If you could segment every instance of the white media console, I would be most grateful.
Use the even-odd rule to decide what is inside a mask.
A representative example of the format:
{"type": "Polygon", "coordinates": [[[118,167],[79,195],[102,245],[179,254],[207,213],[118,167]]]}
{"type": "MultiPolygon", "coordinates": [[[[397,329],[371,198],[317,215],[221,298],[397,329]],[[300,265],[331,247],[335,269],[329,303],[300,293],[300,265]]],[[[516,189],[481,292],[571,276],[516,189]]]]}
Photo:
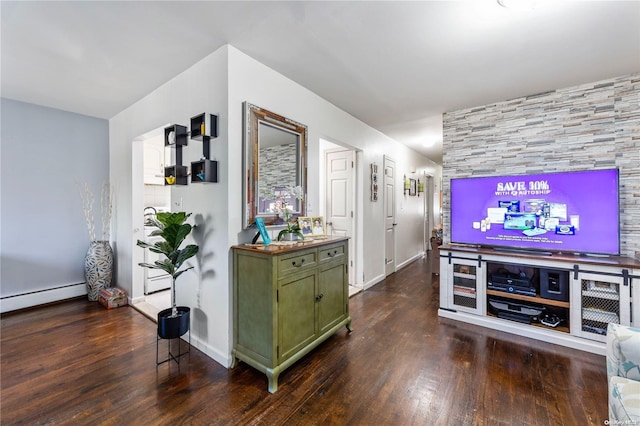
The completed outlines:
{"type": "Polygon", "coordinates": [[[556,344],[604,355],[607,325],[611,322],[640,327],[640,261],[621,256],[597,257],[568,254],[539,254],[523,252],[503,252],[493,249],[448,245],[440,247],[440,303],[439,316],[461,321],[556,344]]]}

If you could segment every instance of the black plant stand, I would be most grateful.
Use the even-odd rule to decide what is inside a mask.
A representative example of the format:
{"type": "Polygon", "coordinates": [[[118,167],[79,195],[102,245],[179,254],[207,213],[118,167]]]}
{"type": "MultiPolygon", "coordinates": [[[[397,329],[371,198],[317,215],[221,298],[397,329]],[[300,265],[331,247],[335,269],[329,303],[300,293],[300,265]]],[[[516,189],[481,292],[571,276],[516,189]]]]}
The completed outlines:
{"type": "Polygon", "coordinates": [[[190,308],[186,307],[178,307],[178,317],[170,317],[172,309],[171,308],[163,310],[158,313],[158,328],[156,344],[156,366],[168,361],[173,360],[180,365],[180,358],[185,355],[190,353],[190,308]],[[167,358],[163,360],[159,360],[159,340],[168,340],[167,358]],[[188,333],[187,351],[182,352],[182,341],[181,336],[188,333]],[[178,351],[174,354],[171,350],[171,343],[173,339],[178,339],[178,351]]]}

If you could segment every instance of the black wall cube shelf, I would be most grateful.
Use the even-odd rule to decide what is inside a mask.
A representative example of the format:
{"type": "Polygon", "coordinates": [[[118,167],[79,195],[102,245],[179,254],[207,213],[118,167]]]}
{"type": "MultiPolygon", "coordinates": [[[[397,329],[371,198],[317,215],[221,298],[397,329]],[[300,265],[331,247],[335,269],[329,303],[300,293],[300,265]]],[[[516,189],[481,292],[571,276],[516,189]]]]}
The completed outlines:
{"type": "Polygon", "coordinates": [[[191,183],[206,182],[218,182],[218,162],[206,159],[194,162],[191,162],[191,183]]]}
{"type": "Polygon", "coordinates": [[[168,166],[164,168],[165,174],[165,185],[188,185],[188,175],[186,166],[178,165],[168,166]]]}
{"type": "Polygon", "coordinates": [[[176,125],[168,126],[164,131],[165,137],[165,146],[171,146],[175,148],[176,165],[165,167],[165,185],[188,185],[188,178],[187,167],[182,165],[182,147],[188,145],[188,134],[186,126],[176,125]]]}
{"type": "Polygon", "coordinates": [[[207,141],[211,138],[217,138],[217,116],[207,113],[203,113],[190,118],[190,138],[196,140],[207,141]]]}
{"type": "Polygon", "coordinates": [[[164,136],[165,146],[186,146],[188,143],[188,134],[186,126],[179,125],[175,124],[164,129],[164,136]]]}

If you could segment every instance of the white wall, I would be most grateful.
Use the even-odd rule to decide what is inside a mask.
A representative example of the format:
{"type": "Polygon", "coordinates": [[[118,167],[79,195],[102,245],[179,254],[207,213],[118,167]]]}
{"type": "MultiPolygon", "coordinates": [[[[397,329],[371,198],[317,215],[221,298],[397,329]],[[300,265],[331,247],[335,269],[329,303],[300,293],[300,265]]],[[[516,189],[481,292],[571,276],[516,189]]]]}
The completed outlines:
{"type": "MultiPolygon", "coordinates": [[[[118,228],[116,234],[118,270],[118,284],[130,291],[133,271],[131,265],[133,257],[137,256],[134,230],[142,226],[142,213],[131,211],[132,140],[140,135],[167,123],[187,124],[191,116],[205,112],[219,115],[219,136],[212,144],[212,153],[219,161],[219,182],[214,184],[193,184],[172,189],[172,200],[182,199],[183,210],[193,212],[198,225],[193,238],[201,246],[195,271],[183,274],[178,281],[178,303],[193,308],[192,343],[224,366],[229,366],[232,343],[232,328],[230,258],[229,246],[250,240],[255,232],[242,230],[242,189],[243,102],[247,101],[307,125],[309,130],[308,163],[308,197],[311,215],[319,212],[319,171],[320,138],[347,144],[362,151],[364,165],[375,161],[381,165],[385,153],[395,159],[400,172],[412,166],[439,174],[437,165],[378,132],[301,86],[258,62],[231,46],[221,48],[110,120],[111,173],[118,186],[116,217],[118,228]]],[[[364,226],[362,266],[365,284],[378,282],[384,275],[383,202],[370,203],[366,188],[359,219],[364,226]]],[[[399,227],[406,235],[400,245],[407,245],[397,256],[399,264],[418,255],[422,248],[422,232],[410,232],[416,223],[414,205],[407,215],[400,218],[399,227]]],[[[199,142],[191,142],[184,155],[185,163],[197,159],[202,151],[199,142]]],[[[368,166],[359,170],[358,181],[369,185],[369,177],[363,175],[368,166]]],[[[401,189],[399,179],[396,186],[401,189]]]]}
{"type": "MultiPolygon", "coordinates": [[[[320,138],[352,147],[363,152],[363,165],[358,172],[357,181],[364,183],[365,189],[360,192],[360,202],[364,207],[358,212],[364,229],[363,244],[363,264],[358,269],[363,271],[365,285],[379,281],[384,275],[384,239],[383,202],[369,202],[369,184],[368,165],[374,161],[381,165],[385,154],[395,160],[400,179],[404,170],[408,172],[411,167],[439,176],[442,170],[438,165],[370,127],[312,92],[253,59],[233,47],[229,47],[229,127],[230,141],[242,141],[242,102],[246,101],[307,125],[309,133],[308,157],[308,199],[310,203],[310,215],[321,213],[318,189],[320,185],[320,138]]],[[[422,231],[415,233],[416,225],[422,230],[422,216],[416,217],[417,204],[421,204],[417,197],[408,197],[405,208],[399,209],[398,232],[404,239],[398,239],[397,263],[402,264],[422,252],[422,231]]],[[[241,207],[241,143],[231,143],[230,160],[239,169],[231,176],[238,176],[237,182],[232,180],[230,193],[237,195],[236,205],[241,207]]],[[[242,227],[238,217],[229,224],[230,230],[242,227]]],[[[402,187],[399,179],[396,185],[399,192],[402,187]]]]}
{"type": "MultiPolygon", "coordinates": [[[[135,241],[142,236],[143,211],[133,210],[132,173],[132,141],[141,135],[170,123],[188,126],[190,117],[204,112],[219,115],[219,137],[211,141],[211,157],[219,161],[219,182],[194,184],[172,187],[172,201],[182,200],[182,210],[193,213],[190,223],[198,225],[191,237],[200,247],[200,253],[191,262],[196,268],[180,276],[177,282],[177,304],[192,307],[192,344],[222,364],[228,365],[230,350],[230,294],[228,280],[229,273],[228,250],[230,243],[227,230],[229,211],[228,194],[227,123],[227,48],[223,47],[205,58],[110,120],[110,152],[112,181],[117,185],[117,200],[115,209],[117,261],[118,265],[117,284],[127,290],[132,298],[141,298],[142,288],[132,288],[133,275],[142,276],[142,268],[134,264],[142,259],[142,249],[135,245],[135,241]]],[[[202,142],[189,141],[189,145],[183,149],[183,165],[198,160],[202,154],[202,142]]],[[[141,159],[137,158],[136,167],[142,167],[141,159]]]]}

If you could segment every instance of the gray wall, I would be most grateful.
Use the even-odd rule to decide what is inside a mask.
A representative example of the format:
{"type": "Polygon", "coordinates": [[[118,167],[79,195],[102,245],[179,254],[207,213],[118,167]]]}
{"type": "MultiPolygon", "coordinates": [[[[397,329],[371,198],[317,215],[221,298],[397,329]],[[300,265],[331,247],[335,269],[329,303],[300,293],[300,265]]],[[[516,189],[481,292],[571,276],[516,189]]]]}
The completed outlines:
{"type": "Polygon", "coordinates": [[[450,223],[450,178],[459,177],[583,170],[618,167],[620,171],[621,243],[621,255],[640,258],[640,153],[640,73],[592,83],[444,114],[443,122],[444,132],[443,151],[444,231],[446,243],[450,241],[449,227],[450,223]]]}
{"type": "Polygon", "coordinates": [[[96,198],[94,210],[97,237],[101,234],[99,197],[102,184],[108,180],[109,160],[108,121],[12,100],[1,99],[0,180],[1,203],[0,208],[0,295],[4,307],[9,298],[36,292],[46,294],[40,302],[48,302],[46,293],[52,289],[84,283],[83,261],[90,242],[78,190],[76,184],[88,183],[96,198]]]}

